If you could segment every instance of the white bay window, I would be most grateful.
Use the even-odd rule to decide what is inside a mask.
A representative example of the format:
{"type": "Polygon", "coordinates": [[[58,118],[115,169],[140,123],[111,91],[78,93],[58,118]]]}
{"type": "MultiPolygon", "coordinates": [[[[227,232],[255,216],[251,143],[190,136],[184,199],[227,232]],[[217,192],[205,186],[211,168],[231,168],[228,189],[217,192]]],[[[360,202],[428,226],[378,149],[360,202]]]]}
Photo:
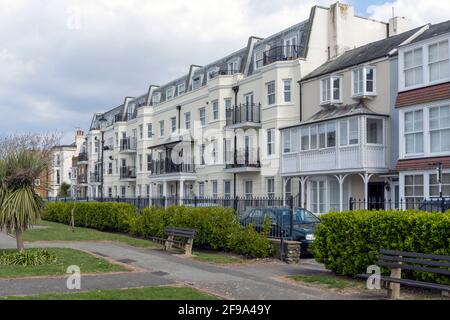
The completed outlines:
{"type": "Polygon", "coordinates": [[[283,153],[292,153],[297,152],[298,148],[297,135],[298,130],[296,129],[288,129],[290,130],[285,130],[283,134],[283,153]]]}
{"type": "Polygon", "coordinates": [[[342,77],[338,76],[333,76],[322,79],[320,82],[320,104],[342,103],[342,77]]]}
{"type": "Polygon", "coordinates": [[[362,96],[371,96],[376,94],[376,71],[375,67],[366,66],[356,69],[352,71],[352,95],[357,97],[362,96]]]}

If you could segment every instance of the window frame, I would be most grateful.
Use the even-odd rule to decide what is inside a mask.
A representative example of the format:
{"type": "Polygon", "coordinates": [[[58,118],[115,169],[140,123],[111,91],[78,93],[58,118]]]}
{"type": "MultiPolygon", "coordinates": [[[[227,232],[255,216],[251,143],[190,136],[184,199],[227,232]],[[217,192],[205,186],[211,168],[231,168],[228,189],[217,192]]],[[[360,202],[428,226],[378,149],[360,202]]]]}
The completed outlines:
{"type": "Polygon", "coordinates": [[[275,80],[274,80],[266,83],[267,102],[267,105],[270,106],[276,105],[276,84],[275,80]],[[269,89],[273,86],[273,92],[269,89]],[[271,101],[272,100],[274,101],[271,101]]]}
{"type": "Polygon", "coordinates": [[[351,93],[353,98],[368,97],[377,95],[377,77],[376,66],[367,65],[369,66],[363,66],[355,68],[351,70],[351,93]],[[373,73],[373,77],[372,82],[373,90],[372,92],[367,90],[367,71],[372,69],[373,73]],[[362,92],[356,92],[355,79],[356,81],[355,74],[358,73],[358,89],[359,87],[359,83],[362,82],[362,92]],[[362,79],[359,79],[359,73],[362,72],[362,79]]]}
{"type": "Polygon", "coordinates": [[[185,112],[184,114],[185,124],[185,128],[186,130],[190,130],[191,128],[191,112],[189,111],[190,112],[185,112]]]}
{"type": "Polygon", "coordinates": [[[206,126],[206,108],[204,107],[198,109],[199,115],[200,127],[202,128],[206,126]]]}
{"type": "Polygon", "coordinates": [[[337,104],[338,104],[342,103],[343,89],[343,77],[340,75],[331,75],[333,76],[328,76],[324,78],[320,79],[320,105],[337,104]],[[339,98],[337,99],[334,98],[334,81],[335,81],[338,80],[339,82],[339,98]],[[324,100],[324,97],[324,93],[326,93],[326,96],[324,100]]]}
{"type": "Polygon", "coordinates": [[[276,154],[275,145],[275,128],[268,128],[266,132],[267,155],[268,157],[273,156],[276,154]],[[272,139],[269,139],[270,138],[272,139]]]}
{"type": "Polygon", "coordinates": [[[170,87],[166,88],[166,101],[167,101],[171,100],[175,98],[175,86],[168,86],[170,87]]]}
{"type": "Polygon", "coordinates": [[[294,128],[283,130],[282,144],[282,154],[294,154],[299,152],[298,139],[298,127],[294,128]],[[287,137],[286,133],[289,133],[289,151],[287,151],[286,147],[287,137]],[[294,139],[293,138],[295,134],[295,141],[293,141],[294,139]]]}
{"type": "Polygon", "coordinates": [[[283,82],[283,101],[286,103],[291,103],[292,101],[292,79],[284,79],[283,82]],[[287,93],[289,98],[288,100],[287,98],[287,93]],[[288,85],[288,91],[287,88],[287,83],[288,85]]]}
{"type": "Polygon", "coordinates": [[[219,120],[220,116],[219,107],[219,101],[217,100],[215,100],[211,102],[212,106],[212,109],[213,121],[219,120]]]}
{"type": "Polygon", "coordinates": [[[404,157],[409,157],[414,156],[421,155],[425,154],[425,124],[426,118],[425,113],[425,109],[421,108],[422,109],[416,109],[403,112],[402,116],[403,124],[402,130],[403,150],[404,157]],[[414,152],[410,153],[407,152],[407,142],[406,135],[414,135],[414,152]],[[413,131],[406,131],[406,114],[413,113],[413,118],[412,122],[413,126],[413,131]],[[416,118],[416,113],[422,112],[422,127],[419,131],[415,128],[416,118]],[[416,135],[421,135],[422,143],[422,151],[417,152],[416,147],[417,146],[416,139],[416,135]]]}
{"type": "Polygon", "coordinates": [[[160,137],[164,137],[165,135],[165,122],[164,120],[160,120],[159,123],[160,128],[159,128],[160,130],[159,131],[160,137]]]}
{"type": "Polygon", "coordinates": [[[379,146],[384,146],[385,144],[385,123],[384,119],[377,117],[366,117],[366,129],[365,127],[366,133],[366,139],[365,143],[368,145],[379,146]],[[381,121],[381,143],[373,143],[368,141],[369,137],[368,124],[368,120],[374,120],[381,121]]]}
{"type": "Polygon", "coordinates": [[[171,124],[171,134],[173,134],[177,132],[177,119],[176,117],[172,117],[170,118],[171,124]]]}

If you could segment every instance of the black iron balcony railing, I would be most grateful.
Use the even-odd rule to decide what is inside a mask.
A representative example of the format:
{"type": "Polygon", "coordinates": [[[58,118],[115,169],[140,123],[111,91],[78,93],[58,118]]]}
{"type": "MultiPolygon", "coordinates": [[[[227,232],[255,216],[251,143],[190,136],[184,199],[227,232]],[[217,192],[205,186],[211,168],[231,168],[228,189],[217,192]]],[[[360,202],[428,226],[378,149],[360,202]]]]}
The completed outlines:
{"type": "Polygon", "coordinates": [[[79,162],[88,161],[88,154],[85,152],[83,152],[78,155],[78,160],[79,162]]]}
{"type": "Polygon", "coordinates": [[[157,175],[175,173],[195,173],[195,165],[192,163],[188,163],[176,164],[171,161],[168,159],[164,160],[153,161],[152,164],[151,169],[152,167],[151,174],[153,175],[157,175]]]}
{"type": "Polygon", "coordinates": [[[88,182],[88,178],[86,173],[82,174],[78,174],[77,177],[77,183],[80,184],[87,184],[88,182]]]}
{"type": "Polygon", "coordinates": [[[241,104],[238,106],[231,107],[226,110],[226,124],[227,126],[239,124],[250,123],[261,123],[261,104],[257,104],[253,103],[254,104],[241,104]]]}
{"type": "Polygon", "coordinates": [[[120,179],[135,179],[136,177],[136,167],[132,166],[129,166],[125,167],[121,167],[120,170],[120,179]]]}
{"type": "Polygon", "coordinates": [[[264,58],[263,63],[264,66],[268,65],[275,62],[280,61],[294,60],[300,57],[303,47],[294,45],[286,45],[284,46],[277,46],[272,48],[268,50],[263,53],[264,58]]]}
{"type": "Polygon", "coordinates": [[[99,183],[101,179],[101,176],[99,172],[91,172],[90,175],[90,182],[93,183],[99,183]]]}
{"type": "Polygon", "coordinates": [[[234,161],[231,163],[227,163],[226,165],[226,169],[245,168],[245,167],[260,168],[261,166],[260,160],[259,157],[259,148],[254,148],[252,149],[236,150],[234,153],[234,161]]]}
{"type": "Polygon", "coordinates": [[[120,140],[120,151],[136,151],[137,147],[137,143],[136,138],[132,138],[128,137],[120,140]]]}

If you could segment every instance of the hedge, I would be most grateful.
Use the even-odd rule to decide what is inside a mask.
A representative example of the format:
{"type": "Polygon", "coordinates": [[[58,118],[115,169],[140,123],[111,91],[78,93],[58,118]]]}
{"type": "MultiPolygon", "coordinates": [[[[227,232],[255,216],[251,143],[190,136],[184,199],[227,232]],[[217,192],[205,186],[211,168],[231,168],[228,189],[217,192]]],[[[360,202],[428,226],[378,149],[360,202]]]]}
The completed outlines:
{"type": "MultiPolygon", "coordinates": [[[[334,271],[339,274],[353,276],[366,272],[368,266],[375,265],[381,248],[394,250],[445,255],[450,255],[450,213],[432,213],[416,211],[352,211],[341,213],[330,213],[321,216],[322,220],[316,231],[316,239],[312,247],[316,260],[325,264],[326,268],[334,271]]],[[[405,271],[406,275],[412,279],[450,284],[450,278],[443,276],[433,275],[426,273],[405,271]]],[[[383,269],[384,273],[389,270],[383,269]]]]}
{"type": "MultiPolygon", "coordinates": [[[[117,203],[76,203],[75,208],[75,225],[106,231],[113,231],[131,234],[142,238],[165,237],[165,228],[169,226],[193,228],[197,230],[197,234],[194,240],[194,245],[201,247],[206,247],[218,250],[231,251],[251,257],[263,258],[273,253],[273,246],[267,238],[267,232],[271,229],[269,224],[265,232],[257,233],[251,225],[243,229],[234,210],[226,208],[195,208],[175,206],[166,209],[160,208],[147,208],[139,212],[132,205],[117,203]]],[[[41,218],[45,220],[69,224],[70,222],[73,203],[48,203],[41,218]]]]}
{"type": "Polygon", "coordinates": [[[136,208],[130,204],[122,203],[90,203],[84,202],[75,204],[68,202],[59,202],[55,203],[47,203],[44,211],[41,217],[45,220],[67,224],[70,224],[72,207],[74,210],[74,216],[75,226],[91,228],[103,231],[109,231],[126,233],[130,231],[131,225],[133,224],[136,217],[136,208]]]}

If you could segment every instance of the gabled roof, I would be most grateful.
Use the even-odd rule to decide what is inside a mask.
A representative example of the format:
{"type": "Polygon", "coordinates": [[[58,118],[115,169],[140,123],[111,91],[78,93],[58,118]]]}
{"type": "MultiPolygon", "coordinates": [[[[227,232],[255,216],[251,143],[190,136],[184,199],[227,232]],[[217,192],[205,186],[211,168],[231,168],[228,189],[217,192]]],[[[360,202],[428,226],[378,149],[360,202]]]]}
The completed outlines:
{"type": "Polygon", "coordinates": [[[303,78],[302,81],[339,71],[347,68],[388,56],[390,51],[396,48],[422,28],[418,28],[384,39],[374,42],[365,45],[345,52],[336,58],[329,61],[319,67],[303,78]]]}
{"type": "Polygon", "coordinates": [[[412,39],[411,43],[414,43],[429,39],[430,38],[442,35],[443,34],[450,33],[450,20],[444,22],[432,25],[425,31],[413,40],[412,39]]]}

